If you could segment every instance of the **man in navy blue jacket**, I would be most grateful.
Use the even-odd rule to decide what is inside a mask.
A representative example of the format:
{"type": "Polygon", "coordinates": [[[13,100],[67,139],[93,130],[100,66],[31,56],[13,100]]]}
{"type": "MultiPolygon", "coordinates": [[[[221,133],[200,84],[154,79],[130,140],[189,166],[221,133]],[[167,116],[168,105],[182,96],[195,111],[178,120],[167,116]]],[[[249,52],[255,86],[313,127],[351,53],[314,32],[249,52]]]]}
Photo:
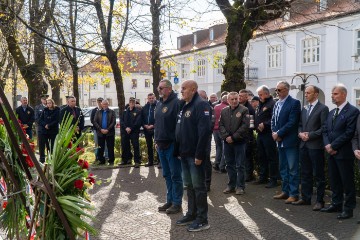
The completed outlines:
{"type": "Polygon", "coordinates": [[[142,120],[142,124],[146,141],[148,154],[148,163],[145,165],[146,167],[153,166],[154,157],[153,144],[154,133],[155,115],[155,109],[157,102],[154,93],[149,93],[147,97],[148,103],[142,108],[141,112],[142,120]]]}
{"type": "Polygon", "coordinates": [[[332,201],[331,205],[325,208],[321,209],[321,212],[341,212],[337,217],[337,219],[345,219],[353,217],[353,210],[356,206],[356,194],[354,178],[354,153],[352,150],[352,146],[351,141],[354,135],[356,127],[356,122],[359,110],[346,101],[347,94],[347,90],[344,85],[338,83],[332,90],[332,101],[337,107],[329,112],[327,119],[323,126],[323,139],[326,152],[329,154],[328,161],[328,167],[330,184],[332,192],[332,201]]]}
{"type": "Polygon", "coordinates": [[[290,85],[285,81],[280,81],[277,85],[276,91],[278,95],[279,99],[274,106],[274,110],[271,122],[272,136],[277,143],[279,154],[279,168],[282,181],[282,193],[274,196],[274,199],[286,199],[285,204],[290,204],[298,200],[299,194],[299,140],[297,135],[301,110],[301,106],[299,100],[292,98],[289,94],[290,85]]]}
{"type": "Polygon", "coordinates": [[[207,146],[211,133],[211,112],[210,105],[197,94],[198,86],[196,82],[192,80],[188,80],[182,83],[181,91],[184,102],[179,114],[176,127],[176,141],[178,145],[178,152],[174,153],[181,157],[181,164],[182,168],[184,185],[187,186],[188,206],[188,211],[185,216],[176,222],[177,225],[186,225],[191,223],[188,227],[188,231],[199,231],[209,229],[208,218],[207,190],[205,183],[205,164],[207,152],[207,146]]]}

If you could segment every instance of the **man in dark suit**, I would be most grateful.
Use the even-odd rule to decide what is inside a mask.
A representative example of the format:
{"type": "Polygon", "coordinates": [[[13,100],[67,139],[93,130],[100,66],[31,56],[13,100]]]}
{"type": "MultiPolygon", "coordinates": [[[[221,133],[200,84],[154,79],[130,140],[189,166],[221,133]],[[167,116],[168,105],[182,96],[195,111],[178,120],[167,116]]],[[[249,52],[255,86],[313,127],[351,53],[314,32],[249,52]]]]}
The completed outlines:
{"type": "Polygon", "coordinates": [[[257,132],[257,155],[259,167],[259,179],[254,184],[266,184],[268,181],[268,177],[270,177],[270,182],[264,187],[269,188],[277,187],[278,173],[278,162],[276,144],[272,137],[271,125],[271,121],[275,102],[270,94],[269,88],[265,85],[261,85],[257,90],[260,99],[260,103],[256,110],[254,122],[254,125],[257,132]]]}
{"type": "Polygon", "coordinates": [[[274,196],[274,199],[286,199],[284,203],[289,204],[298,200],[299,190],[299,140],[297,136],[301,108],[299,100],[292,98],[289,94],[290,85],[285,81],[280,81],[277,85],[276,91],[278,95],[279,99],[275,104],[274,111],[271,122],[272,136],[277,143],[279,155],[279,168],[282,181],[282,193],[274,196]]]}
{"type": "Polygon", "coordinates": [[[72,115],[73,116],[72,125],[78,124],[77,125],[75,133],[75,138],[77,139],[81,136],[81,132],[84,128],[84,119],[83,114],[80,108],[76,106],[76,98],[73,96],[68,96],[67,102],[68,104],[67,106],[61,109],[60,114],[60,125],[66,116],[72,115]]]}
{"type": "Polygon", "coordinates": [[[17,107],[15,111],[17,115],[19,120],[20,120],[22,125],[25,130],[27,135],[28,135],[29,139],[32,139],[32,126],[35,120],[35,113],[33,109],[33,108],[28,105],[28,100],[26,97],[22,97],[21,100],[21,106],[17,107]]]}
{"type": "Polygon", "coordinates": [[[148,156],[148,163],[144,166],[148,167],[153,166],[154,162],[154,158],[153,141],[154,137],[155,115],[155,108],[157,103],[156,98],[154,93],[149,93],[147,97],[148,102],[147,103],[141,110],[142,125],[144,130],[144,133],[146,141],[148,156]]]}
{"type": "Polygon", "coordinates": [[[344,85],[338,83],[332,90],[332,101],[337,107],[330,112],[326,121],[323,127],[323,139],[326,152],[329,154],[328,161],[329,179],[332,192],[332,203],[328,207],[321,209],[321,212],[342,212],[336,217],[339,219],[347,219],[353,217],[353,210],[356,206],[356,194],[354,178],[354,153],[352,150],[352,146],[351,141],[354,135],[357,117],[359,113],[359,110],[346,101],[347,94],[347,90],[344,85]]]}
{"type": "Polygon", "coordinates": [[[324,207],[325,182],[325,172],[324,174],[325,164],[322,134],[322,126],[328,115],[329,110],[327,106],[319,102],[318,98],[319,92],[319,88],[310,84],[305,90],[305,97],[308,103],[302,110],[300,119],[298,135],[301,140],[300,143],[301,178],[301,199],[291,204],[296,205],[311,205],[311,198],[313,191],[313,177],[315,177],[317,190],[316,189],[317,196],[316,203],[313,208],[314,211],[318,211],[324,207]]]}
{"type": "MultiPolygon", "coordinates": [[[[355,156],[358,161],[358,165],[360,168],[360,114],[357,120],[356,128],[353,140],[352,141],[352,146],[354,153],[355,156]]],[[[360,224],[360,220],[359,219],[357,223],[360,224]]]]}

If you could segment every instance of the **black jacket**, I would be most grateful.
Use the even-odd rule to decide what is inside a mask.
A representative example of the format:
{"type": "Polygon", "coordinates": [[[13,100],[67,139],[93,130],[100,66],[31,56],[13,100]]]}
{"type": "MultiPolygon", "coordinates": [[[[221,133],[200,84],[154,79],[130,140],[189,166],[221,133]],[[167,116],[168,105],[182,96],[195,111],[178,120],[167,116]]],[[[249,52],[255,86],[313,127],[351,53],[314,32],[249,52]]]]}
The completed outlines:
{"type": "Polygon", "coordinates": [[[159,102],[157,103],[155,111],[155,129],[154,136],[155,142],[160,143],[158,142],[170,143],[175,142],[175,135],[176,121],[177,115],[179,111],[179,105],[180,101],[177,96],[173,91],[165,101],[161,98],[159,102]]]}
{"type": "MultiPolygon", "coordinates": [[[[81,109],[76,106],[75,106],[74,110],[76,115],[73,119],[72,123],[74,126],[79,119],[79,121],[78,126],[80,130],[80,131],[84,129],[84,117],[82,112],[81,109]]],[[[65,117],[66,114],[66,116],[71,115],[73,115],[73,109],[67,105],[67,106],[61,109],[60,112],[60,117],[59,121],[61,125],[61,123],[65,117]]]]}
{"type": "Polygon", "coordinates": [[[207,144],[212,133],[211,124],[211,110],[210,106],[208,102],[203,100],[196,92],[192,99],[189,103],[184,105],[179,113],[176,128],[176,141],[179,148],[179,155],[182,157],[194,157],[200,160],[205,160],[207,153],[207,144]]]}
{"type": "Polygon", "coordinates": [[[131,129],[131,133],[133,133],[140,132],[141,122],[141,109],[140,109],[135,106],[131,111],[130,108],[131,107],[127,107],[124,112],[122,118],[120,119],[121,133],[125,135],[126,131],[125,129],[129,127],[131,129]]]}
{"type": "Polygon", "coordinates": [[[256,110],[254,119],[254,123],[256,131],[260,134],[271,133],[271,120],[275,103],[272,96],[271,96],[264,101],[266,102],[260,102],[260,103],[256,110]],[[264,128],[262,132],[261,133],[258,129],[258,127],[260,123],[262,123],[264,124],[264,128]]]}
{"type": "Polygon", "coordinates": [[[33,108],[28,105],[27,106],[25,110],[26,111],[24,111],[22,106],[17,107],[15,112],[18,116],[18,118],[21,122],[22,124],[26,124],[31,128],[35,120],[35,114],[33,108]]]}
{"type": "Polygon", "coordinates": [[[57,134],[59,130],[59,122],[60,108],[58,107],[56,107],[52,110],[46,107],[42,112],[39,118],[38,119],[38,130],[39,134],[57,134]],[[49,129],[46,129],[45,126],[48,125],[49,129]]]}
{"type": "Polygon", "coordinates": [[[42,103],[36,106],[35,107],[34,112],[35,110],[35,121],[38,122],[40,117],[42,113],[46,107],[46,104],[45,107],[42,103]]]}
{"type": "MultiPolygon", "coordinates": [[[[141,111],[142,125],[154,125],[155,123],[155,110],[157,102],[156,101],[152,104],[149,103],[149,102],[143,107],[141,111]]],[[[154,131],[154,129],[148,130],[144,128],[144,132],[147,133],[153,133],[154,131]]]]}
{"type": "MultiPolygon", "coordinates": [[[[105,135],[107,136],[111,136],[115,135],[115,131],[116,119],[115,113],[112,109],[108,109],[107,116],[107,128],[106,128],[109,132],[105,135]]],[[[104,111],[103,109],[96,111],[95,114],[93,121],[93,126],[95,130],[96,128],[98,136],[103,136],[102,132],[101,134],[102,124],[102,118],[104,111]]]]}

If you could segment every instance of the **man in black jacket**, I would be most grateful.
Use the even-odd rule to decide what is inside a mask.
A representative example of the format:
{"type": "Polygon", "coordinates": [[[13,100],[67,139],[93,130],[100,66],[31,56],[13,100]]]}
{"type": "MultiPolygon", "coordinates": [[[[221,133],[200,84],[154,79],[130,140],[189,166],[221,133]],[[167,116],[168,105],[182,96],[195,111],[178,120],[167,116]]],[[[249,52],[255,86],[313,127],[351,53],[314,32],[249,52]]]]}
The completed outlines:
{"type": "Polygon", "coordinates": [[[258,95],[260,99],[260,103],[256,111],[255,116],[254,125],[257,132],[257,156],[259,167],[259,178],[256,184],[266,184],[268,181],[268,177],[270,177],[270,182],[264,187],[268,188],[272,188],[277,186],[278,172],[278,160],[277,153],[276,144],[272,137],[271,124],[271,119],[273,114],[273,110],[275,102],[270,94],[269,88],[265,85],[261,85],[257,90],[258,95]]]}
{"type": "Polygon", "coordinates": [[[100,162],[100,164],[105,164],[104,152],[105,146],[105,142],[107,147],[109,159],[109,165],[114,165],[114,153],[115,133],[115,129],[116,119],[115,112],[108,107],[109,104],[107,100],[103,100],[101,104],[101,109],[97,111],[94,117],[93,124],[95,130],[96,128],[99,147],[98,152],[98,159],[100,162]]]}
{"type": "Polygon", "coordinates": [[[177,225],[186,225],[192,222],[188,227],[188,231],[194,232],[209,229],[208,218],[207,190],[205,183],[205,164],[207,152],[207,147],[208,141],[211,135],[211,110],[208,102],[202,100],[197,92],[198,86],[196,82],[192,80],[188,80],[183,82],[181,89],[182,97],[185,102],[179,114],[176,127],[176,140],[179,148],[176,155],[181,156],[181,163],[183,174],[184,185],[187,186],[188,204],[188,210],[185,216],[176,222],[177,225]]]}
{"type": "Polygon", "coordinates": [[[177,98],[177,94],[173,92],[171,82],[168,80],[161,80],[158,87],[160,99],[156,106],[155,113],[155,127],[154,138],[158,154],[162,167],[162,172],[164,179],[165,177],[167,192],[166,203],[158,208],[159,211],[166,211],[166,213],[171,214],[177,213],[182,210],[183,184],[181,172],[181,161],[174,156],[176,119],[179,109],[179,104],[180,100],[177,98]]]}
{"type": "Polygon", "coordinates": [[[132,155],[131,153],[130,140],[133,147],[134,152],[134,156],[135,168],[139,168],[141,161],[139,141],[139,136],[141,124],[141,110],[135,106],[135,98],[130,97],[129,101],[129,105],[124,112],[122,120],[120,124],[121,128],[121,137],[123,138],[122,151],[122,161],[121,165],[127,164],[131,161],[132,155]]]}
{"type": "Polygon", "coordinates": [[[33,109],[33,108],[28,105],[28,100],[26,97],[22,97],[21,100],[21,106],[17,107],[15,112],[16,112],[17,115],[19,120],[20,120],[22,125],[25,130],[27,135],[28,135],[29,139],[32,139],[32,126],[35,120],[35,113],[33,109]]]}
{"type": "Polygon", "coordinates": [[[153,144],[154,132],[155,117],[154,113],[156,105],[156,101],[155,94],[153,93],[149,93],[147,97],[148,102],[147,103],[142,109],[141,111],[142,123],[143,128],[147,146],[148,158],[148,163],[145,165],[146,167],[153,166],[154,158],[153,144]]]}
{"type": "MultiPolygon", "coordinates": [[[[95,107],[92,111],[91,109],[90,118],[90,122],[91,122],[93,126],[92,125],[92,129],[94,136],[95,150],[95,154],[96,160],[100,161],[99,160],[98,151],[98,145],[99,147],[98,140],[97,131],[95,127],[94,126],[94,121],[95,115],[97,111],[101,110],[101,104],[104,99],[102,97],[98,97],[100,98],[97,98],[97,107],[95,107]]],[[[104,150],[106,157],[107,155],[107,149],[105,144],[105,148],[104,150]]]]}
{"type": "Polygon", "coordinates": [[[76,125],[77,124],[75,136],[76,140],[77,139],[81,136],[81,132],[84,128],[84,117],[82,111],[79,107],[76,106],[76,98],[73,96],[68,96],[67,103],[68,101],[68,105],[60,110],[60,125],[64,119],[70,115],[72,115],[73,116],[72,125],[76,125]]]}

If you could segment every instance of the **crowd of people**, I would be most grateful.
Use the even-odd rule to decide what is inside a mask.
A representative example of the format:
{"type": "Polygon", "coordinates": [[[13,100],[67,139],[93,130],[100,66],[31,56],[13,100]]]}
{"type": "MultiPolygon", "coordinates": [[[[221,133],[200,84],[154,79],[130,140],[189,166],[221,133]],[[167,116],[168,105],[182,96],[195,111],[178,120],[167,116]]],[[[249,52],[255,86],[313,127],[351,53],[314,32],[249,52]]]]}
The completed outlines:
{"type": "MultiPolygon", "coordinates": [[[[267,86],[263,85],[256,90],[258,96],[253,96],[251,92],[244,89],[239,92],[222,92],[220,101],[215,94],[211,94],[208,99],[206,92],[198,89],[197,82],[190,80],[184,81],[181,86],[181,100],[174,91],[169,80],[161,80],[158,87],[160,99],[156,100],[154,93],[149,93],[146,106],[140,107],[132,96],[120,117],[122,157],[120,165],[125,165],[135,161],[135,168],[140,167],[141,159],[139,144],[139,131],[143,127],[148,153],[147,167],[153,166],[157,154],[167,189],[166,202],[157,209],[171,215],[182,211],[183,190],[187,191],[188,209],[185,215],[175,223],[179,225],[188,225],[188,231],[201,231],[209,228],[207,194],[210,190],[212,170],[228,174],[228,182],[223,194],[245,195],[246,181],[259,185],[264,184],[266,188],[278,187],[278,181],[281,180],[281,193],[272,197],[295,206],[312,205],[313,185],[316,189],[316,199],[311,210],[329,213],[338,212],[337,219],[347,219],[353,217],[353,210],[356,205],[356,195],[354,169],[356,159],[360,160],[360,121],[359,110],[347,101],[347,88],[341,84],[334,86],[331,93],[331,100],[337,107],[330,111],[328,107],[319,101],[319,87],[308,85],[305,90],[305,97],[307,104],[302,107],[299,100],[293,98],[289,95],[290,85],[285,81],[278,82],[276,87],[277,99],[273,98],[267,86]],[[324,206],[325,185],[325,163],[327,159],[329,181],[332,192],[330,205],[324,206]],[[210,162],[211,143],[212,137],[215,141],[216,153],[214,164],[210,162]],[[258,165],[257,180],[254,173],[255,164],[258,165]],[[152,151],[155,143],[156,154],[152,151]],[[257,150],[254,155],[254,144],[257,150]]],[[[37,127],[39,143],[40,161],[45,161],[45,146],[50,150],[57,133],[59,124],[67,114],[74,115],[73,124],[77,124],[77,138],[84,127],[84,120],[80,108],[76,107],[76,99],[71,96],[67,99],[68,104],[61,109],[56,106],[53,100],[43,96],[42,103],[33,110],[27,103],[27,98],[21,98],[21,105],[15,110],[31,139],[31,128],[35,120],[37,127]]],[[[95,141],[98,146],[95,154],[99,164],[104,164],[107,157],[109,166],[114,164],[114,151],[116,116],[114,111],[109,108],[107,99],[98,98],[98,106],[91,113],[95,141]]]]}

